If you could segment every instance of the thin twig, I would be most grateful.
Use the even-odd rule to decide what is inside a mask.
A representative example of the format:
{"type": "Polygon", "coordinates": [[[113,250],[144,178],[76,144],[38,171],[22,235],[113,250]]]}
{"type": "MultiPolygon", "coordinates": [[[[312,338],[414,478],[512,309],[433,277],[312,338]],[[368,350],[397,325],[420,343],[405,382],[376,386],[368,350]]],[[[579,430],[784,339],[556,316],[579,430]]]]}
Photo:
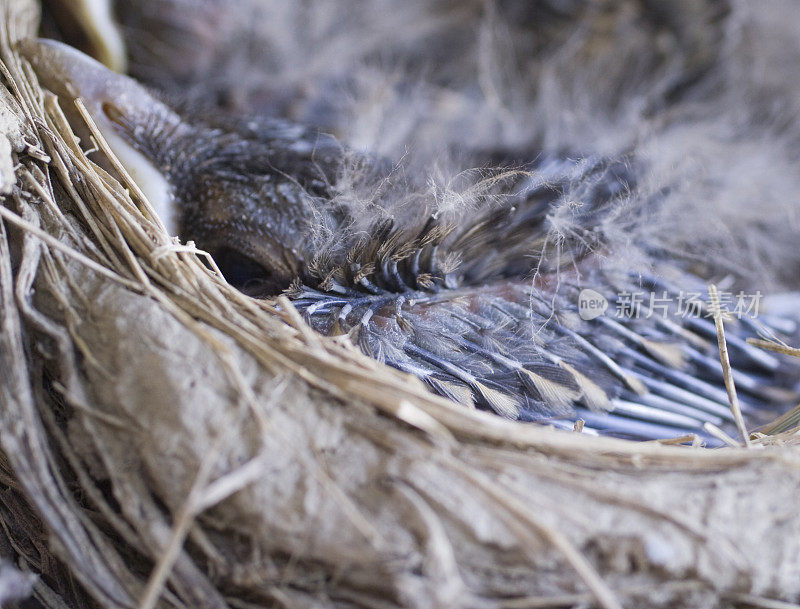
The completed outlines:
{"type": "Polygon", "coordinates": [[[741,443],[737,441],[718,427],[710,422],[705,422],[703,425],[703,429],[708,433],[715,437],[730,447],[735,448],[741,448],[741,443]]]}
{"type": "Polygon", "coordinates": [[[719,349],[724,381],[730,403],[732,413],[739,431],[743,439],[744,445],[749,448],[751,444],[739,403],[734,381],[725,337],[722,310],[721,310],[717,288],[714,284],[709,284],[708,289],[710,301],[710,306],[713,316],[716,329],[719,349]]]}
{"type": "Polygon", "coordinates": [[[796,357],[800,357],[800,348],[794,348],[778,342],[753,338],[751,337],[746,339],[748,344],[749,344],[762,349],[796,357]]]}
{"type": "Polygon", "coordinates": [[[0,215],[6,220],[40,239],[49,246],[69,256],[102,275],[130,289],[140,292],[142,287],[139,283],[125,278],[94,261],[78,251],[70,247],[47,233],[41,229],[26,221],[16,214],[4,207],[0,205],[0,215]]]}

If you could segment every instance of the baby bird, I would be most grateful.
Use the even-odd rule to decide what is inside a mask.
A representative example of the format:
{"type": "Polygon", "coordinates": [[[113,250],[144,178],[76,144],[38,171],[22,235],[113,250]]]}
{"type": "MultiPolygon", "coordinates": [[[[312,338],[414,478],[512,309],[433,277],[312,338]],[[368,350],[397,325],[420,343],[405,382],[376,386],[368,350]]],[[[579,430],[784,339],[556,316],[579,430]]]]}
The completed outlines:
{"type": "MultiPolygon", "coordinates": [[[[117,75],[74,49],[52,41],[28,41],[21,46],[45,86],[68,98],[80,97],[112,147],[151,200],[170,231],[212,253],[229,281],[257,297],[286,293],[311,326],[325,335],[347,335],[368,355],[421,379],[434,391],[464,405],[489,410],[509,419],[546,422],[569,430],[581,418],[587,432],[642,439],[663,438],[694,433],[709,440],[702,429],[706,421],[730,430],[733,426],[703,281],[654,252],[651,276],[604,266],[601,222],[635,184],[628,160],[572,159],[562,155],[542,154],[519,170],[487,178],[488,195],[481,207],[452,214],[439,214],[424,196],[411,197],[402,215],[369,214],[337,197],[337,184],[346,168],[356,166],[359,179],[391,189],[395,165],[352,152],[316,131],[281,121],[214,118],[201,121],[181,116],[129,77],[117,75]],[[586,204],[574,211],[574,241],[550,243],[548,218],[566,188],[579,189],[586,204]]],[[[728,344],[744,412],[754,424],[794,403],[798,367],[746,344],[746,338],[761,333],[794,335],[798,327],[792,319],[739,315],[728,330],[728,344]]],[[[414,190],[417,186],[410,177],[393,188],[414,190]]]]}

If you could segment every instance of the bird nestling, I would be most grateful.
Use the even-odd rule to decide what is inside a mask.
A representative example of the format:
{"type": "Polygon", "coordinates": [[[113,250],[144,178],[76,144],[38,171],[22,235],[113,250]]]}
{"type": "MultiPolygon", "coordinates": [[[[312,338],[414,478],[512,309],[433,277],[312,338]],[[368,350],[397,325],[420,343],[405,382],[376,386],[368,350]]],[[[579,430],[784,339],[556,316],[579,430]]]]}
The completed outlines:
{"type": "MultiPolygon", "coordinates": [[[[608,159],[541,152],[507,160],[505,171],[468,173],[470,205],[443,207],[427,181],[405,173],[401,164],[354,151],[316,130],[275,119],[182,116],[131,78],[117,75],[74,49],[53,41],[28,41],[21,48],[45,86],[64,97],[81,97],[103,134],[154,205],[170,231],[212,253],[229,281],[258,298],[287,293],[312,327],[326,335],[347,335],[368,355],[421,379],[434,391],[469,407],[483,408],[513,420],[543,421],[569,429],[578,417],[586,422],[586,430],[633,438],[660,438],[702,431],[703,422],[732,425],[717,352],[715,327],[704,299],[695,302],[697,316],[680,311],[684,293],[705,294],[704,281],[653,249],[651,273],[604,263],[607,247],[602,228],[636,187],[631,158],[608,159]],[[580,192],[583,204],[570,210],[571,232],[554,242],[550,230],[566,192],[580,192]],[[349,194],[367,190],[375,197],[401,201],[392,207],[361,205],[349,194]],[[580,306],[585,297],[609,309],[596,316],[580,306]],[[649,297],[638,301],[627,297],[644,293],[649,297]]],[[[743,316],[730,327],[728,340],[745,414],[757,422],[763,413],[776,413],[796,401],[797,366],[749,346],[744,339],[759,332],[795,334],[794,319],[743,316]]]]}

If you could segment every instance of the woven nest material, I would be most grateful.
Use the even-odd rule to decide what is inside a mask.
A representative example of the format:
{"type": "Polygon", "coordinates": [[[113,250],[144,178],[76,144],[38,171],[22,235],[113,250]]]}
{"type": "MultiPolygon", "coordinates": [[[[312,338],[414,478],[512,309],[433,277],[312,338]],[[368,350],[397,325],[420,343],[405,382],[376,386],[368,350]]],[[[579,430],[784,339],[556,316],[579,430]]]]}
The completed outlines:
{"type": "Polygon", "coordinates": [[[0,602],[13,602],[31,589],[40,607],[239,608],[272,607],[632,607],[791,606],[777,601],[800,600],[800,455],[795,435],[752,448],[705,449],[587,437],[504,421],[484,413],[464,410],[428,393],[419,382],[367,359],[345,342],[314,335],[285,301],[281,308],[240,295],[211,270],[204,253],[170,240],[131,180],[116,181],[82,153],[55,99],[38,86],[29,66],[13,52],[14,41],[35,35],[39,9],[31,0],[0,0],[0,192],[0,523],[0,602]]]}

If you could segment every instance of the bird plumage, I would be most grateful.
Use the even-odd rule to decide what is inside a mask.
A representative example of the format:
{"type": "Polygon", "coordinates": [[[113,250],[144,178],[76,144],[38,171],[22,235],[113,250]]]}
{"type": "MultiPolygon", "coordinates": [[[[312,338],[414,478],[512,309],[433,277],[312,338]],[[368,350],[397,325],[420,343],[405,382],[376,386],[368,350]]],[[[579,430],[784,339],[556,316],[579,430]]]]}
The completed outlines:
{"type": "MultiPolygon", "coordinates": [[[[636,186],[630,157],[611,159],[540,153],[514,159],[505,169],[479,172],[471,178],[470,205],[444,207],[427,184],[403,173],[398,164],[352,151],[316,131],[278,120],[217,118],[203,121],[179,115],[129,78],[114,75],[81,54],[56,43],[40,41],[24,48],[46,83],[67,80],[99,123],[145,157],[166,179],[175,202],[179,234],[214,254],[227,277],[253,296],[270,296],[285,291],[312,327],[326,335],[346,335],[368,355],[420,378],[434,391],[470,407],[481,407],[511,419],[545,421],[569,429],[577,418],[585,419],[589,430],[635,438],[656,438],[701,431],[705,421],[724,426],[733,424],[716,352],[716,334],[707,303],[699,303],[698,316],[679,315],[675,303],[683,291],[704,292],[703,281],[652,248],[655,267],[646,277],[636,270],[604,265],[604,228],[636,186]],[[624,306],[623,294],[659,294],[665,302],[663,316],[644,300],[626,314],[582,318],[577,301],[588,288],[616,309],[624,306]],[[559,213],[570,213],[569,230],[552,239],[559,213]],[[353,199],[359,188],[373,189],[373,203],[364,205],[353,199]],[[565,196],[579,196],[581,205],[563,206],[565,196]],[[403,203],[385,207],[373,204],[383,198],[403,203]],[[357,185],[344,179],[349,171],[357,175],[357,185]]],[[[797,328],[793,320],[772,324],[744,317],[731,326],[730,344],[745,412],[757,420],[760,412],[780,409],[794,400],[797,369],[746,344],[745,337],[797,328]]]]}

